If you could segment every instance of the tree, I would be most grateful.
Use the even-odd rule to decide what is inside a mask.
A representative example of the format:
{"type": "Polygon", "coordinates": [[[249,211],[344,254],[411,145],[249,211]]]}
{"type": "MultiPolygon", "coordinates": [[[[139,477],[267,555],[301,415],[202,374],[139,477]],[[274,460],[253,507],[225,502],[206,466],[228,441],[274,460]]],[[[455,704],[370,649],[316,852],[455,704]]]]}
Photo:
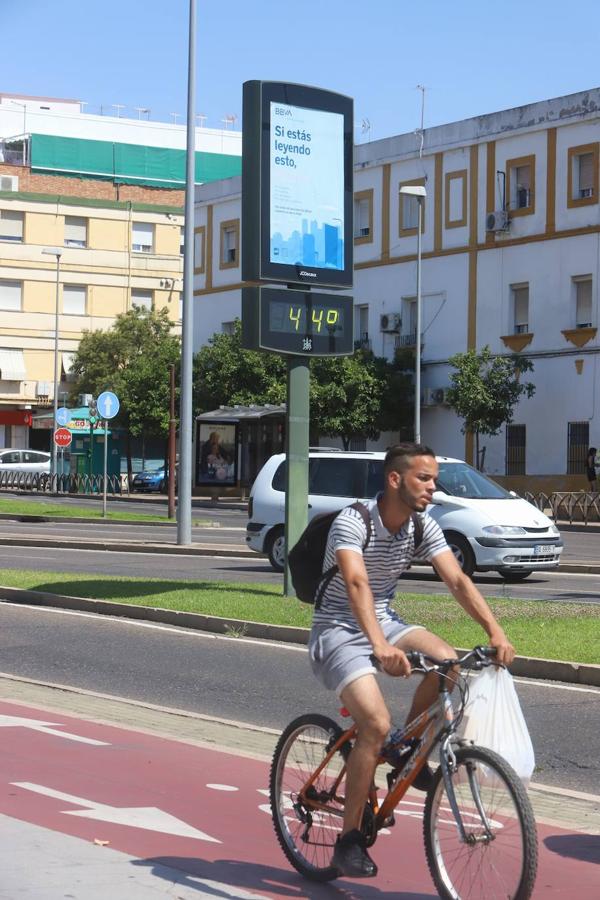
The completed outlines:
{"type": "MultiPolygon", "coordinates": [[[[410,378],[397,365],[366,351],[358,350],[350,357],[317,357],[311,360],[310,397],[311,433],[315,436],[340,437],[347,449],[352,437],[376,438],[381,430],[399,429],[410,386],[410,378]]],[[[241,324],[237,320],[232,334],[216,334],[194,357],[194,405],[196,414],[214,409],[220,405],[282,403],[286,401],[286,361],[280,354],[244,350],[241,345],[241,324]]]]}
{"type": "Polygon", "coordinates": [[[535,385],[530,382],[520,382],[521,373],[533,370],[533,362],[519,354],[510,357],[494,356],[486,345],[479,354],[474,350],[456,354],[448,360],[457,371],[451,375],[452,386],[448,393],[449,404],[464,421],[462,428],[463,433],[473,433],[475,437],[477,466],[480,468],[479,434],[498,435],[502,425],[512,423],[515,406],[523,396],[531,398],[535,392],[535,385]]]}
{"type": "Polygon", "coordinates": [[[72,368],[75,379],[71,396],[81,393],[91,393],[96,396],[104,390],[111,390],[118,396],[121,404],[115,423],[125,428],[127,436],[127,461],[128,473],[131,478],[131,455],[130,436],[150,435],[164,437],[168,434],[170,381],[169,365],[179,366],[180,352],[180,338],[172,332],[173,323],[169,320],[167,308],[158,311],[134,308],[117,316],[111,328],[106,331],[84,331],[72,368]]]}

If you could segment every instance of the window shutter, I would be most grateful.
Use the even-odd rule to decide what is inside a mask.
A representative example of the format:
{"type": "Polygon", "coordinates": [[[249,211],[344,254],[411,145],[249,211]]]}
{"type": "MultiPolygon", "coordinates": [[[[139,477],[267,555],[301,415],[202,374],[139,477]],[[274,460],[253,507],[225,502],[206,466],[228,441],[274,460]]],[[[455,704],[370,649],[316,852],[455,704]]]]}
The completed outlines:
{"type": "Polygon", "coordinates": [[[63,288],[63,314],[78,315],[85,315],[86,311],[86,290],[85,286],[71,285],[65,285],[63,288]]]}
{"type": "Polygon", "coordinates": [[[86,247],[87,242],[87,219],[79,217],[65,216],[65,245],[70,246],[86,247]]]}
{"type": "Polygon", "coordinates": [[[579,165],[579,191],[592,189],[594,184],[594,154],[590,153],[580,154],[577,158],[579,165]]]}
{"type": "Polygon", "coordinates": [[[22,241],[23,237],[23,212],[6,211],[4,210],[0,212],[0,239],[18,241],[22,241]]]}
{"type": "Polygon", "coordinates": [[[153,231],[154,227],[152,223],[134,222],[132,226],[132,249],[147,252],[152,251],[153,241],[153,231]]]}
{"type": "Polygon", "coordinates": [[[22,282],[16,281],[0,281],[0,309],[9,310],[21,310],[22,282]]]}

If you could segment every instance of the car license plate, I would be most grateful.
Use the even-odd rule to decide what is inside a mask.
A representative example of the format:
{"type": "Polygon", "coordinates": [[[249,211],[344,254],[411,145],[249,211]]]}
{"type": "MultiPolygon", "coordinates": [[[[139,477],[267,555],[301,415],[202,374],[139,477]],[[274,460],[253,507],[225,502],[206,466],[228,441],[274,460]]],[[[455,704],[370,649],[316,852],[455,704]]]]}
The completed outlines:
{"type": "Polygon", "coordinates": [[[554,555],[555,549],[554,545],[536,545],[534,551],[534,555],[554,555]]]}

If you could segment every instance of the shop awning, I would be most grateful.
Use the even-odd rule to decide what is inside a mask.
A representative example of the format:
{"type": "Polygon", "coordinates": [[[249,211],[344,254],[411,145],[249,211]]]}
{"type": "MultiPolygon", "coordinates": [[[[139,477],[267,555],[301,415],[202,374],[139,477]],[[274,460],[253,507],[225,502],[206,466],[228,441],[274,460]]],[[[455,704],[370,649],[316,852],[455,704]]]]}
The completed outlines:
{"type": "Polygon", "coordinates": [[[23,351],[18,349],[4,348],[0,348],[0,380],[13,381],[22,381],[26,379],[26,370],[23,351]]]}

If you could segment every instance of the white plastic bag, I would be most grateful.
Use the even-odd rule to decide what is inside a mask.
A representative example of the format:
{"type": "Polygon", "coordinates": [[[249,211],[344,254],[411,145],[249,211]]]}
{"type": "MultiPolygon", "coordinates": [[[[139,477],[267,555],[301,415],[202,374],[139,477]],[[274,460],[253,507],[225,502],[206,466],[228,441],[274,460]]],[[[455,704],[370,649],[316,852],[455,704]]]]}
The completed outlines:
{"type": "Polygon", "coordinates": [[[527,787],[534,769],[535,761],[533,748],[511,675],[504,667],[488,666],[479,675],[469,680],[469,698],[465,710],[461,732],[461,736],[477,745],[489,748],[503,757],[512,767],[527,787]]]}

